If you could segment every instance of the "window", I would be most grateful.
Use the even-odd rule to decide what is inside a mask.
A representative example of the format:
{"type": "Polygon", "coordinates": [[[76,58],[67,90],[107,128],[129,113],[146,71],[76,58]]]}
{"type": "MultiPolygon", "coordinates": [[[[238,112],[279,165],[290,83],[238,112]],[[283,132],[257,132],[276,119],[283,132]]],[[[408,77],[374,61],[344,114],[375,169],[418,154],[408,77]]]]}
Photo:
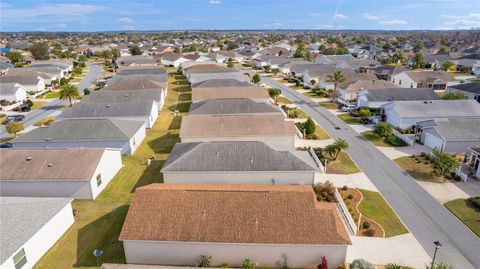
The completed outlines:
{"type": "Polygon", "coordinates": [[[96,178],[97,186],[100,186],[102,184],[102,180],[101,173],[99,173],[96,178]]]}
{"type": "Polygon", "coordinates": [[[413,88],[413,83],[411,83],[410,88],[413,88]]]}
{"type": "Polygon", "coordinates": [[[13,256],[13,261],[16,269],[20,269],[21,268],[27,263],[26,255],[24,250],[23,248],[13,256]]]}
{"type": "Polygon", "coordinates": [[[402,85],[402,80],[399,80],[399,85],[402,85]]]}
{"type": "Polygon", "coordinates": [[[136,142],[135,141],[135,137],[133,137],[132,141],[132,145],[135,146],[136,142]]]}

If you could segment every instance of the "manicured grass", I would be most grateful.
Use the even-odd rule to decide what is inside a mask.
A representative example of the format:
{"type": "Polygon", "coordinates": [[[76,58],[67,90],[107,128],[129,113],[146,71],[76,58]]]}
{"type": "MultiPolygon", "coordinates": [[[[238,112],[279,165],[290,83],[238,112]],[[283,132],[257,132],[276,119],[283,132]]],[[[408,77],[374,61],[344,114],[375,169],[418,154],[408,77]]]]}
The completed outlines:
{"type": "Polygon", "coordinates": [[[362,214],[378,223],[384,228],[386,237],[390,237],[400,235],[408,232],[407,228],[403,224],[393,210],[387,203],[381,195],[377,192],[365,190],[360,190],[363,195],[363,199],[359,205],[359,209],[362,214]]]}
{"type": "Polygon", "coordinates": [[[95,258],[92,254],[93,250],[97,248],[103,249],[104,253],[100,259],[100,263],[106,262],[117,263],[125,263],[123,245],[118,239],[126,214],[136,188],[155,182],[163,182],[162,175],[159,171],[175,143],[180,141],[178,136],[181,119],[181,115],[184,115],[190,103],[190,86],[173,86],[173,78],[169,75],[169,92],[165,105],[152,129],[148,130],[146,138],[133,155],[122,157],[124,166],[99,196],[94,201],[88,200],[74,200],[73,207],[76,211],[75,223],[65,234],[48,252],[37,264],[35,268],[97,268],[95,258]],[[155,157],[150,166],[146,166],[146,160],[154,155],[155,157]],[[180,115],[175,117],[172,112],[175,108],[181,111],[180,115]]]}
{"type": "Polygon", "coordinates": [[[386,147],[398,147],[409,146],[405,142],[396,136],[392,134],[390,140],[387,139],[378,135],[372,131],[367,131],[362,133],[361,133],[364,137],[375,145],[377,146],[386,147]]]}
{"type": "Polygon", "coordinates": [[[399,166],[412,177],[417,180],[420,181],[439,183],[447,182],[443,177],[433,175],[433,168],[430,163],[426,164],[422,162],[418,162],[410,156],[407,156],[395,159],[394,162],[399,166]]]}
{"type": "Polygon", "coordinates": [[[285,97],[278,97],[277,99],[277,103],[281,104],[285,104],[285,105],[293,103],[291,101],[285,97]]]}
{"type": "Polygon", "coordinates": [[[328,135],[328,134],[324,129],[317,125],[316,124],[315,135],[316,136],[318,140],[323,140],[332,138],[328,135]]]}
{"type": "Polygon", "coordinates": [[[288,109],[288,110],[287,114],[289,118],[292,118],[305,119],[309,117],[304,111],[299,108],[291,108],[293,109],[288,109]]]}
{"type": "Polygon", "coordinates": [[[31,110],[34,110],[39,108],[43,106],[49,102],[34,101],[36,102],[33,102],[33,107],[32,105],[31,110]]]}
{"type": "Polygon", "coordinates": [[[361,171],[352,160],[348,154],[346,152],[342,151],[337,158],[337,160],[333,161],[329,160],[327,164],[327,173],[344,174],[350,174],[357,173],[361,172],[361,171]]]}
{"type": "Polygon", "coordinates": [[[470,78],[466,80],[473,81],[480,81],[480,78],[470,78]]]}
{"type": "Polygon", "coordinates": [[[58,98],[60,93],[58,92],[49,92],[51,93],[47,93],[45,96],[45,98],[49,99],[58,98]]]}
{"type": "Polygon", "coordinates": [[[455,77],[460,76],[466,76],[471,74],[459,72],[449,72],[450,75],[455,77]]]}
{"type": "Polygon", "coordinates": [[[348,124],[355,125],[360,125],[360,122],[358,117],[354,117],[347,113],[343,114],[339,114],[338,117],[348,124]]]}
{"type": "Polygon", "coordinates": [[[290,86],[289,87],[295,90],[302,90],[303,88],[303,86],[299,86],[294,85],[290,86]]]}
{"type": "Polygon", "coordinates": [[[444,204],[447,209],[448,209],[460,220],[468,227],[480,238],[480,210],[476,208],[465,199],[457,199],[452,201],[451,201],[444,204]]]}
{"type": "Polygon", "coordinates": [[[320,102],[319,105],[327,109],[337,109],[338,107],[338,105],[332,102],[326,101],[324,102],[320,102]]]}

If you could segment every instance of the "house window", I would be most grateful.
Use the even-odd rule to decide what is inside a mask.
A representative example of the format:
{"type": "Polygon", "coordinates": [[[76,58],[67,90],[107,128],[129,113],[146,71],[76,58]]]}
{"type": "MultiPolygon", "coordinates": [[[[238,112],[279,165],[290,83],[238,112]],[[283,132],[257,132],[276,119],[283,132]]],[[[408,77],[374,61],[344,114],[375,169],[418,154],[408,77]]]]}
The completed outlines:
{"type": "Polygon", "coordinates": [[[399,80],[399,85],[402,85],[402,80],[399,80]]]}
{"type": "Polygon", "coordinates": [[[21,250],[16,253],[13,257],[13,261],[16,269],[19,269],[23,267],[27,262],[27,260],[24,249],[22,248],[21,250]]]}
{"type": "Polygon", "coordinates": [[[413,83],[411,83],[410,88],[413,88],[413,83]]]}
{"type": "Polygon", "coordinates": [[[392,83],[395,83],[395,78],[392,78],[392,83]]]}
{"type": "Polygon", "coordinates": [[[132,145],[135,146],[136,142],[135,141],[135,137],[133,137],[132,141],[132,145]]]}
{"type": "Polygon", "coordinates": [[[96,177],[97,186],[100,186],[102,184],[102,180],[101,173],[99,173],[96,177]]]}

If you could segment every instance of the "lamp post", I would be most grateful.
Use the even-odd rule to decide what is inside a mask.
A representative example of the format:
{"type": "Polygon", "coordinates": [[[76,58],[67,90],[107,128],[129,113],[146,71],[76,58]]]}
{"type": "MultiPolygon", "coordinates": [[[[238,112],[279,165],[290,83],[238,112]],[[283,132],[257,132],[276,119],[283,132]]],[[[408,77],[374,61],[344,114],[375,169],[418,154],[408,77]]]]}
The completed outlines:
{"type": "Polygon", "coordinates": [[[437,250],[443,245],[438,241],[434,241],[435,249],[432,261],[431,268],[429,269],[434,269],[436,254],[437,254],[437,250]]]}

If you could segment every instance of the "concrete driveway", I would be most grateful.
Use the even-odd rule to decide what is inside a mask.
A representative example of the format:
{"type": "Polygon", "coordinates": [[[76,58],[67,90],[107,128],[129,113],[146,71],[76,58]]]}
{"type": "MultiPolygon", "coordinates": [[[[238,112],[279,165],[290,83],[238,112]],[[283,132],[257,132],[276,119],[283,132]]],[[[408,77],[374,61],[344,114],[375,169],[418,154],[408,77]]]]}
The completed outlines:
{"type": "Polygon", "coordinates": [[[441,204],[439,203],[407,174],[372,144],[352,129],[344,122],[319,105],[302,94],[300,94],[278,82],[266,77],[262,77],[262,82],[282,90],[282,94],[295,103],[310,116],[335,139],[342,138],[346,140],[350,146],[347,151],[351,157],[378,189],[418,241],[429,254],[433,248],[433,241],[440,241],[443,246],[437,256],[437,260],[445,262],[455,268],[470,269],[480,268],[480,240],[441,204]]]}

